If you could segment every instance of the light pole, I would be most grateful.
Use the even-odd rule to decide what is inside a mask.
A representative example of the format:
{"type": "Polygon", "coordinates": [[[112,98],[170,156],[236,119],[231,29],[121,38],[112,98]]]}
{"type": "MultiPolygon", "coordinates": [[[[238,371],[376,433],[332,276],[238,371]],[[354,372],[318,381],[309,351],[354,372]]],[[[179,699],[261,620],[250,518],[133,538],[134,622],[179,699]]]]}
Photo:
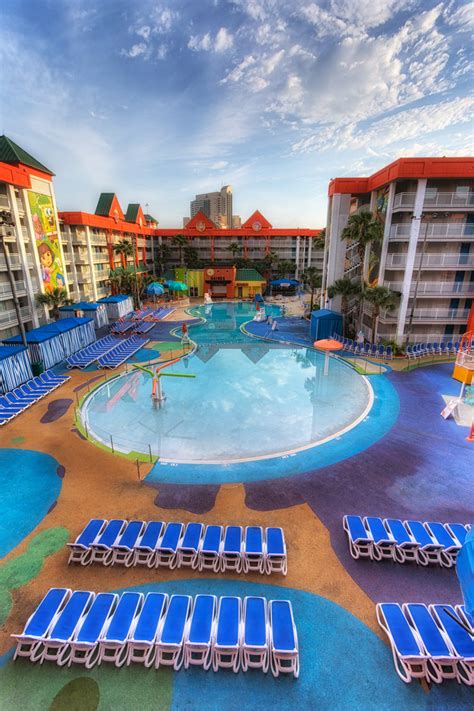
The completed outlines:
{"type": "Polygon", "coordinates": [[[409,340],[411,335],[412,327],[416,305],[418,290],[423,265],[423,261],[426,249],[428,231],[428,227],[432,220],[437,219],[438,213],[421,213],[421,223],[425,223],[425,227],[419,264],[416,275],[414,292],[413,293],[412,304],[407,328],[406,345],[409,345],[409,340]]]}
{"type": "Polygon", "coordinates": [[[26,335],[21,313],[21,309],[16,290],[16,287],[11,264],[8,245],[5,240],[6,236],[13,234],[11,228],[15,227],[15,223],[9,210],[0,210],[0,233],[2,249],[5,259],[6,267],[12,293],[12,297],[20,331],[21,339],[24,346],[27,347],[26,335]]]}

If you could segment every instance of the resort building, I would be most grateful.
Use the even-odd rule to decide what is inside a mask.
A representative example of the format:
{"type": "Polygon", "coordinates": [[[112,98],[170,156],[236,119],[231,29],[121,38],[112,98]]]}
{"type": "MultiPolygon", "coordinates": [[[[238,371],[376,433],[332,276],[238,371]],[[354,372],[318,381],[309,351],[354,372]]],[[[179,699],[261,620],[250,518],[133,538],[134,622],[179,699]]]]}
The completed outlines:
{"type": "MultiPolygon", "coordinates": [[[[314,248],[313,241],[320,233],[320,229],[294,228],[276,228],[257,210],[239,227],[221,229],[202,211],[195,214],[181,231],[188,240],[188,244],[196,250],[198,259],[205,264],[228,263],[239,257],[247,258],[253,261],[263,260],[270,252],[275,253],[278,259],[294,263],[294,274],[297,278],[308,266],[314,266],[322,270],[323,264],[323,251],[314,248]]],[[[170,264],[179,265],[182,250],[172,242],[172,238],[180,231],[176,228],[168,229],[156,228],[155,233],[161,243],[166,242],[170,248],[170,264]]]]}
{"type": "Polygon", "coordinates": [[[5,136],[0,136],[0,208],[11,224],[1,226],[0,251],[0,340],[16,335],[19,331],[19,322],[14,299],[13,289],[18,300],[20,319],[27,331],[47,322],[47,312],[44,307],[36,303],[36,295],[46,290],[59,286],[71,293],[73,284],[66,270],[68,255],[64,253],[59,231],[55,195],[52,181],[54,173],[15,143],[5,136]]]}
{"type": "MultiPolygon", "coordinates": [[[[401,296],[394,311],[380,313],[376,334],[378,340],[395,341],[400,345],[410,342],[423,342],[453,340],[465,331],[469,312],[474,295],[474,159],[466,157],[454,158],[401,158],[369,177],[357,178],[336,178],[330,181],[324,265],[322,305],[339,310],[342,298],[327,299],[327,288],[343,276],[360,281],[363,268],[365,281],[371,286],[384,285],[401,296]],[[383,241],[366,253],[365,265],[360,263],[356,242],[349,243],[340,238],[350,216],[362,211],[369,211],[383,224],[383,241]]],[[[365,304],[362,327],[366,338],[371,336],[372,311],[370,304],[365,304]]]]}
{"type": "Polygon", "coordinates": [[[96,300],[110,293],[110,271],[122,266],[142,272],[147,272],[153,263],[152,248],[152,239],[157,221],[149,215],[145,216],[139,203],[129,204],[127,210],[123,212],[115,193],[101,193],[94,214],[82,212],[60,212],[61,232],[71,279],[74,289],[80,300],[96,300]],[[113,250],[122,239],[132,243],[134,251],[132,255],[126,256],[113,250]]]}
{"type": "Polygon", "coordinates": [[[206,294],[215,299],[251,299],[257,294],[263,294],[266,288],[267,280],[256,270],[252,268],[244,268],[211,266],[203,269],[188,269],[184,267],[175,268],[175,276],[177,280],[187,284],[189,297],[202,297],[206,294]]]}
{"type": "Polygon", "coordinates": [[[228,185],[222,187],[220,191],[196,195],[194,200],[190,204],[190,215],[192,219],[198,212],[202,212],[214,222],[216,226],[222,229],[228,229],[234,227],[233,220],[233,199],[232,186],[228,185]]]}

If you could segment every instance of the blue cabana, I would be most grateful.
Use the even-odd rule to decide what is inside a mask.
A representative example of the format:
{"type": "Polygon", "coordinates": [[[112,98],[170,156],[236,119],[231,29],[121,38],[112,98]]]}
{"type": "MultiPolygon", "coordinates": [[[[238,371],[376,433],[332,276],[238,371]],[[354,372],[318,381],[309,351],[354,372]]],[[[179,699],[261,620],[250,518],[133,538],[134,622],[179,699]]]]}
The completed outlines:
{"type": "Polygon", "coordinates": [[[28,349],[24,346],[2,345],[0,348],[0,395],[10,391],[29,380],[33,377],[28,349]]]}
{"type": "MultiPolygon", "coordinates": [[[[40,327],[27,332],[26,337],[31,363],[42,363],[44,369],[48,369],[95,341],[95,331],[93,319],[84,317],[80,318],[76,317],[63,319],[40,327]]],[[[21,336],[18,335],[4,340],[3,344],[14,345],[21,345],[21,336]]]]}
{"type": "Polygon", "coordinates": [[[106,305],[103,303],[78,302],[60,307],[60,319],[64,319],[73,316],[79,316],[86,315],[94,320],[95,328],[98,329],[109,324],[109,322],[106,305]]]}
{"type": "Polygon", "coordinates": [[[312,341],[330,338],[335,334],[342,335],[342,314],[326,309],[319,309],[321,310],[316,310],[311,313],[310,332],[312,341]]]}
{"type": "Polygon", "coordinates": [[[275,279],[270,281],[270,286],[290,287],[294,287],[298,286],[300,282],[298,280],[292,279],[287,279],[283,278],[281,279],[275,279]]]}
{"type": "Polygon", "coordinates": [[[264,301],[264,300],[263,296],[259,293],[256,293],[254,297],[254,303],[263,303],[264,301]]]}
{"type": "Polygon", "coordinates": [[[114,321],[132,312],[134,308],[133,304],[133,300],[131,296],[123,294],[118,294],[113,296],[104,297],[98,300],[99,303],[105,304],[109,320],[114,321]]]}

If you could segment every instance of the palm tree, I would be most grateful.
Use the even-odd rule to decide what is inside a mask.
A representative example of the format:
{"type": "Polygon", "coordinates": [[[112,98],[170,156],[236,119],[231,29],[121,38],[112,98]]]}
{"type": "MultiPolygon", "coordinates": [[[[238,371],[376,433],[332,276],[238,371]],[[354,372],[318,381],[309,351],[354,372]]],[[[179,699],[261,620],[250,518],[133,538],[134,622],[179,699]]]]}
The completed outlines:
{"type": "Polygon", "coordinates": [[[322,283],[322,275],[320,271],[315,267],[309,267],[301,274],[301,280],[305,286],[306,286],[311,290],[310,311],[314,310],[313,309],[314,301],[314,294],[315,290],[321,287],[322,283]]]}
{"type": "Polygon", "coordinates": [[[232,242],[229,246],[228,248],[234,258],[235,258],[237,254],[241,254],[242,250],[242,247],[236,242],[232,242]]]}
{"type": "Polygon", "coordinates": [[[187,245],[188,241],[185,235],[181,234],[177,234],[171,238],[171,243],[178,248],[179,256],[179,261],[180,265],[183,265],[183,258],[182,260],[183,252],[183,247],[187,245]]]}
{"type": "Polygon", "coordinates": [[[135,291],[133,292],[135,309],[139,306],[138,279],[136,269],[135,249],[133,244],[129,240],[123,239],[118,242],[113,248],[114,253],[118,254],[121,256],[123,267],[126,268],[128,257],[132,257],[133,259],[134,279],[135,291]]]}
{"type": "Polygon", "coordinates": [[[392,311],[395,309],[399,299],[398,295],[386,287],[382,286],[377,286],[372,288],[366,288],[364,291],[364,297],[368,302],[372,304],[373,309],[372,318],[372,343],[375,343],[375,338],[377,322],[381,310],[392,311]]]}
{"type": "Polygon", "coordinates": [[[313,238],[312,243],[313,247],[317,250],[323,250],[325,245],[326,233],[326,228],[322,228],[324,229],[321,229],[318,235],[313,238]]]}
{"type": "Polygon", "coordinates": [[[343,336],[346,336],[346,323],[348,312],[349,298],[358,294],[360,294],[361,290],[360,285],[347,277],[336,280],[328,289],[327,292],[329,298],[331,299],[339,295],[341,296],[341,309],[343,316],[343,336]]]}
{"type": "Polygon", "coordinates": [[[280,260],[276,266],[276,270],[279,275],[283,277],[293,277],[295,270],[295,263],[289,260],[280,260]]]}
{"type": "Polygon", "coordinates": [[[49,291],[44,293],[40,293],[36,295],[37,302],[46,306],[51,309],[52,315],[55,320],[58,320],[60,316],[59,310],[61,306],[73,303],[73,300],[69,298],[66,289],[58,287],[56,287],[49,291]]]}
{"type": "Polygon", "coordinates": [[[381,222],[373,217],[372,213],[368,211],[364,211],[359,213],[351,215],[348,220],[347,226],[343,230],[341,234],[341,239],[350,242],[357,243],[357,252],[360,260],[361,268],[361,290],[364,286],[364,265],[366,253],[371,244],[382,241],[383,237],[383,228],[381,222]]]}
{"type": "Polygon", "coordinates": [[[278,254],[274,251],[270,250],[264,257],[262,261],[263,268],[268,272],[269,277],[270,281],[272,277],[273,265],[279,260],[278,254]]]}
{"type": "Polygon", "coordinates": [[[189,269],[194,269],[199,268],[200,262],[197,249],[189,245],[186,245],[183,250],[185,266],[189,269]]]}
{"type": "Polygon", "coordinates": [[[170,248],[168,244],[162,242],[156,249],[155,263],[157,268],[158,274],[161,277],[164,273],[167,261],[170,259],[170,248]]]}

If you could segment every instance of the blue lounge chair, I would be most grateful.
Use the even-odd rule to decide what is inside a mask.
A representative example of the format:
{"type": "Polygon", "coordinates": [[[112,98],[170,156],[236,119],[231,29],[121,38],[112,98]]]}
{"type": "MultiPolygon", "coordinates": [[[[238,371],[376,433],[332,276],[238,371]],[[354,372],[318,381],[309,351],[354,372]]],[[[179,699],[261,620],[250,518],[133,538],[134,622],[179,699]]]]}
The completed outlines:
{"type": "Polygon", "coordinates": [[[201,571],[205,569],[213,570],[214,572],[218,572],[220,565],[220,553],[222,544],[223,530],[222,526],[208,525],[206,529],[199,551],[199,570],[201,571]]]}
{"type": "Polygon", "coordinates": [[[436,542],[420,521],[404,521],[404,524],[413,539],[419,543],[420,547],[417,553],[417,558],[420,565],[426,566],[431,563],[440,564],[440,551],[442,550],[442,546],[436,542]]]}
{"type": "Polygon", "coordinates": [[[417,562],[417,555],[420,544],[411,537],[403,523],[400,519],[393,519],[389,518],[384,520],[384,524],[396,543],[394,551],[394,557],[397,562],[403,563],[407,561],[412,561],[417,562]]]}
{"type": "Polygon", "coordinates": [[[458,658],[458,675],[460,680],[469,685],[474,685],[474,637],[468,633],[458,621],[463,621],[457,614],[455,609],[449,605],[444,605],[436,604],[429,607],[432,616],[441,631],[444,635],[452,651],[458,658]]]}
{"type": "Polygon", "coordinates": [[[265,572],[265,546],[263,538],[263,528],[255,526],[250,526],[245,529],[243,552],[243,570],[245,573],[252,572],[258,572],[262,574],[265,572]]]}
{"type": "Polygon", "coordinates": [[[59,617],[50,631],[48,636],[43,640],[43,644],[30,657],[32,661],[55,661],[60,667],[68,662],[70,655],[70,644],[77,634],[81,624],[91,606],[95,596],[93,592],[87,591],[74,591],[68,600],[59,617]]]}
{"type": "Polygon", "coordinates": [[[220,598],[219,602],[215,635],[212,654],[212,661],[214,672],[221,668],[231,668],[234,672],[238,672],[240,664],[241,630],[242,600],[237,597],[224,596],[220,598]]]}
{"type": "Polygon", "coordinates": [[[156,657],[156,648],[155,643],[161,632],[169,599],[167,594],[159,593],[147,593],[142,609],[132,628],[128,643],[127,666],[132,662],[141,662],[148,668],[153,665],[156,657]]]}
{"type": "Polygon", "coordinates": [[[445,525],[448,530],[459,543],[461,547],[464,544],[467,533],[467,528],[462,524],[454,523],[450,523],[445,525]]]}
{"type": "Polygon", "coordinates": [[[372,558],[373,540],[372,536],[365,526],[362,517],[353,515],[345,515],[343,518],[343,527],[347,534],[350,552],[352,557],[356,560],[361,557],[365,557],[372,558]]]}
{"type": "Polygon", "coordinates": [[[209,669],[212,661],[211,652],[211,645],[214,634],[217,606],[217,598],[213,595],[197,595],[195,599],[189,627],[189,632],[185,638],[184,649],[184,665],[186,669],[191,665],[203,666],[205,670],[209,669]]]}
{"type": "Polygon", "coordinates": [[[169,523],[166,528],[166,530],[156,548],[156,556],[155,563],[156,567],[163,566],[173,569],[177,566],[177,549],[182,537],[184,527],[182,523],[169,523]]]}
{"type": "Polygon", "coordinates": [[[187,627],[192,609],[192,597],[185,595],[172,595],[170,600],[161,634],[157,641],[157,649],[155,663],[155,667],[158,668],[162,665],[171,666],[176,670],[180,668],[183,662],[184,656],[183,650],[184,640],[187,633],[187,627]]]}
{"type": "Polygon", "coordinates": [[[393,358],[393,347],[391,346],[387,346],[386,349],[385,358],[388,360],[392,360],[393,358]]]}
{"type": "Polygon", "coordinates": [[[92,553],[91,546],[94,543],[104,530],[108,520],[102,519],[91,519],[73,543],[67,543],[70,549],[70,553],[68,563],[77,562],[86,565],[91,562],[92,553]]]}
{"type": "Polygon", "coordinates": [[[3,411],[7,412],[11,411],[13,413],[19,413],[23,411],[28,406],[21,404],[19,401],[15,404],[10,401],[6,396],[0,396],[0,406],[3,411]]]}
{"type": "Polygon", "coordinates": [[[198,564],[198,552],[204,530],[204,525],[200,523],[188,523],[183,537],[177,548],[177,567],[189,566],[196,570],[198,564]]]}
{"type": "Polygon", "coordinates": [[[36,609],[29,618],[25,625],[22,633],[10,635],[16,640],[16,647],[13,660],[20,656],[29,658],[37,648],[48,635],[58,618],[61,612],[71,595],[71,590],[66,588],[52,588],[46,594],[36,609]]]}
{"type": "Polygon", "coordinates": [[[266,538],[266,570],[267,574],[271,574],[273,572],[279,572],[286,576],[287,572],[287,552],[285,539],[283,530],[281,528],[273,527],[268,527],[265,532],[266,538]]]}
{"type": "Polygon", "coordinates": [[[25,408],[30,406],[38,401],[38,398],[33,396],[26,396],[17,389],[9,393],[6,393],[5,396],[12,406],[19,405],[25,405],[25,408]]]}
{"type": "Polygon", "coordinates": [[[99,640],[98,663],[105,662],[113,662],[117,667],[121,667],[127,659],[128,651],[127,644],[143,604],[144,598],[144,594],[137,592],[124,592],[119,601],[108,626],[101,634],[99,640]]]}
{"type": "Polygon", "coordinates": [[[424,524],[429,533],[443,548],[439,551],[440,564],[445,567],[451,567],[455,564],[457,555],[461,547],[457,539],[446,529],[442,523],[436,522],[425,522],[424,524]]]}
{"type": "Polygon", "coordinates": [[[238,526],[227,526],[225,531],[223,544],[221,554],[221,571],[231,570],[240,573],[242,569],[242,556],[243,550],[242,527],[238,526]]]}
{"type": "Polygon", "coordinates": [[[139,541],[145,529],[146,524],[142,521],[130,521],[121,535],[112,546],[113,552],[112,564],[122,564],[126,567],[131,567],[134,562],[136,554],[135,546],[139,541]]]}
{"type": "Polygon", "coordinates": [[[269,666],[269,628],[267,616],[267,604],[265,598],[249,596],[244,598],[243,611],[242,663],[242,668],[245,672],[248,668],[259,668],[266,673],[269,666]]]}
{"type": "Polygon", "coordinates": [[[99,593],[96,596],[76,636],[71,643],[70,648],[69,667],[73,662],[84,664],[86,668],[90,668],[98,661],[99,651],[99,639],[106,633],[119,599],[119,595],[112,593],[99,593]]]}
{"type": "Polygon", "coordinates": [[[405,683],[409,683],[414,678],[428,678],[427,663],[427,655],[424,651],[419,636],[409,624],[400,605],[393,603],[379,603],[376,607],[376,614],[379,624],[385,632],[390,643],[396,671],[399,676],[405,683]]]}
{"type": "Polygon", "coordinates": [[[421,641],[423,650],[428,658],[427,667],[428,679],[436,683],[440,683],[443,679],[458,679],[457,666],[457,658],[450,649],[444,637],[430,613],[428,607],[423,604],[403,604],[403,611],[408,622],[415,631],[421,641]]]}
{"type": "Polygon", "coordinates": [[[379,560],[386,559],[395,560],[395,549],[396,545],[393,537],[385,527],[381,517],[364,517],[364,524],[371,535],[373,539],[372,559],[379,560]]]}
{"type": "Polygon", "coordinates": [[[109,565],[112,564],[114,552],[112,547],[124,530],[127,524],[126,520],[111,519],[101,534],[91,545],[92,553],[91,558],[91,562],[99,562],[105,565],[109,565]]]}
{"type": "Polygon", "coordinates": [[[296,678],[299,676],[299,653],[297,633],[292,610],[291,602],[287,600],[270,600],[269,607],[270,647],[270,664],[273,675],[276,677],[281,673],[293,673],[296,678]]]}
{"type": "Polygon", "coordinates": [[[134,564],[144,564],[150,567],[154,567],[155,562],[156,548],[164,531],[165,525],[162,521],[157,522],[153,521],[148,523],[140,540],[135,546],[135,557],[134,564]]]}

